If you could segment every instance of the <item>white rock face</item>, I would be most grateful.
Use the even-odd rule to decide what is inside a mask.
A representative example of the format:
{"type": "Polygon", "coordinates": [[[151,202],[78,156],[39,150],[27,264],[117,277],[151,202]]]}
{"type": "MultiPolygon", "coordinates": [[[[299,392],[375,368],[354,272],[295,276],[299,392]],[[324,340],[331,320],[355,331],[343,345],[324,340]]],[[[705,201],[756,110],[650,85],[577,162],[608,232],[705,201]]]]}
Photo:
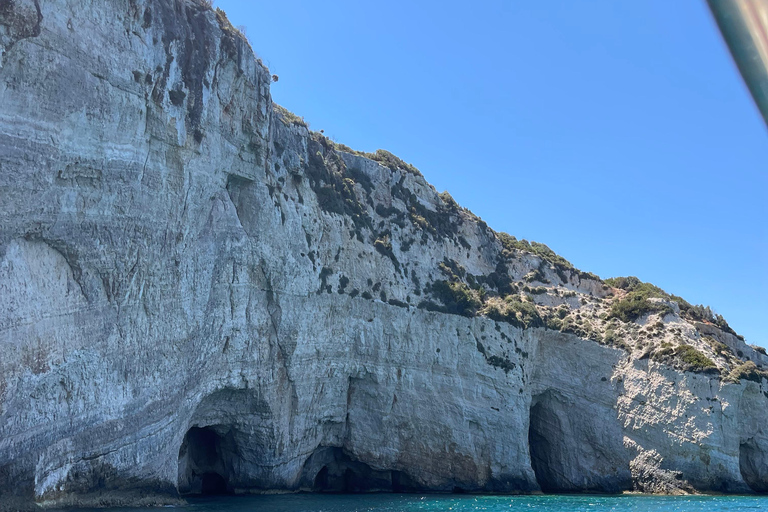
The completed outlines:
{"type": "MultiPolygon", "coordinates": [[[[583,491],[688,491],[765,492],[768,488],[767,381],[727,383],[716,374],[684,372],[648,357],[555,330],[446,313],[431,285],[452,276],[494,291],[504,279],[550,285],[531,299],[540,307],[594,312],[608,288],[578,271],[563,275],[539,256],[525,252],[503,259],[501,243],[486,225],[439,194],[406,164],[376,161],[343,149],[272,109],[269,74],[225,17],[190,0],[16,0],[0,4],[0,483],[0,504],[16,497],[46,503],[111,504],[137,502],[139,494],[161,503],[185,492],[290,490],[583,491]]],[[[710,352],[700,335],[710,336],[762,366],[768,359],[735,337],[707,324],[695,326],[679,318],[679,308],[662,319],[692,344],[710,352]]]]}

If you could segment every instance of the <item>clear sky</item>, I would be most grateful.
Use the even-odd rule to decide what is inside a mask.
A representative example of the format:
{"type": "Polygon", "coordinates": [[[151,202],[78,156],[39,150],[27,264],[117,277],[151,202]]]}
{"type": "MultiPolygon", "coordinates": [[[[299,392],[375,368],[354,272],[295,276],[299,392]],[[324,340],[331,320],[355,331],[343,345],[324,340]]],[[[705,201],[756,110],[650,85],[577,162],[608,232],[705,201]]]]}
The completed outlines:
{"type": "Polygon", "coordinates": [[[605,277],[635,275],[691,302],[709,305],[753,344],[768,345],[768,133],[736,69],[703,0],[563,0],[330,2],[217,0],[234,25],[243,25],[255,51],[280,79],[272,88],[273,99],[309,122],[310,127],[358,150],[387,149],[416,166],[439,191],[445,190],[497,230],[544,243],[582,269],[605,277]]]}

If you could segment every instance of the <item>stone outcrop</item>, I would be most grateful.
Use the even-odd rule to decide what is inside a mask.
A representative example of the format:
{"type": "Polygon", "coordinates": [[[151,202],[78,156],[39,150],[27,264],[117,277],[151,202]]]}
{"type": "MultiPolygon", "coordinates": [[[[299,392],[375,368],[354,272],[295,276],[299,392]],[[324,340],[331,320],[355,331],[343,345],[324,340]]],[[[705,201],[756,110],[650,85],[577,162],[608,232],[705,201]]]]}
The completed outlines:
{"type": "Polygon", "coordinates": [[[271,103],[269,73],[224,14],[192,0],[0,0],[0,503],[101,504],[174,501],[180,493],[208,492],[417,490],[499,492],[567,491],[764,492],[768,487],[768,385],[764,370],[768,357],[743,342],[721,321],[663,293],[640,299],[634,283],[617,284],[577,270],[548,249],[498,233],[426,182],[417,170],[387,152],[359,153],[310,131],[301,119],[271,103]]]}

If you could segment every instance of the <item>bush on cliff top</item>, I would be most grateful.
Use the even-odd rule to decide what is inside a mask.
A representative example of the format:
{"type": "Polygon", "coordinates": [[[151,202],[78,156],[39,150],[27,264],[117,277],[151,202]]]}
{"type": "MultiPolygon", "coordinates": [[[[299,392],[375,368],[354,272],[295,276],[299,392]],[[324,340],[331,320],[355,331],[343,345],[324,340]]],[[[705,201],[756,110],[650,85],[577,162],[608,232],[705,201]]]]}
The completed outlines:
{"type": "Polygon", "coordinates": [[[667,300],[671,299],[669,295],[661,289],[649,283],[644,283],[634,276],[605,279],[605,283],[610,286],[624,290],[628,292],[623,298],[614,302],[607,318],[616,318],[624,322],[632,322],[646,314],[655,313],[666,314],[672,312],[672,308],[668,305],[660,302],[648,300],[654,298],[667,300]]]}
{"type": "Polygon", "coordinates": [[[685,371],[696,372],[703,372],[716,373],[718,370],[716,364],[704,354],[694,347],[687,344],[682,344],[674,348],[667,344],[663,344],[661,349],[653,353],[652,359],[658,362],[679,367],[685,371]]]}
{"type": "Polygon", "coordinates": [[[567,282],[567,276],[565,272],[575,272],[582,279],[589,279],[600,281],[598,276],[589,272],[584,272],[575,268],[569,261],[556,253],[545,244],[536,242],[530,242],[524,239],[519,240],[515,237],[504,232],[497,232],[496,235],[503,247],[503,255],[510,258],[515,250],[527,252],[538,256],[549,263],[554,266],[556,272],[563,282],[567,282]]]}
{"type": "Polygon", "coordinates": [[[659,308],[665,306],[642,301],[643,299],[656,298],[675,301],[678,305],[682,316],[690,320],[699,321],[713,324],[724,331],[733,334],[743,341],[745,339],[735,332],[721,315],[714,313],[709,306],[697,305],[692,305],[680,296],[671,295],[660,288],[650,283],[643,282],[634,276],[610,278],[603,281],[609,286],[630,292],[623,300],[629,301],[623,304],[615,303],[614,317],[627,321],[632,321],[646,313],[655,312],[659,313],[664,312],[659,308]]]}
{"type": "Polygon", "coordinates": [[[762,379],[768,379],[768,372],[764,370],[759,369],[754,362],[749,361],[734,368],[724,381],[731,382],[737,382],[741,380],[746,380],[761,383],[762,379]]]}
{"type": "Polygon", "coordinates": [[[308,125],[303,117],[298,116],[284,107],[273,102],[273,107],[274,111],[278,114],[280,119],[283,124],[287,126],[291,124],[294,124],[299,126],[308,127],[308,125]]]}

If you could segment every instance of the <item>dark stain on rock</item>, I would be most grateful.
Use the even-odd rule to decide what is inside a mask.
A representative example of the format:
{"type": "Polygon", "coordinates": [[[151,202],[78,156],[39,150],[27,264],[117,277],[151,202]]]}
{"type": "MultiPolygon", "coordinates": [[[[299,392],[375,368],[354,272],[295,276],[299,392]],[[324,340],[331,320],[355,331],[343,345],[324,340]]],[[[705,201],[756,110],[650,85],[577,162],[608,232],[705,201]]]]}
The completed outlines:
{"type": "Polygon", "coordinates": [[[186,99],[187,121],[192,133],[199,132],[203,109],[203,96],[204,80],[210,65],[215,60],[216,42],[204,10],[201,6],[177,0],[171,1],[154,1],[154,10],[146,9],[143,22],[154,22],[162,31],[161,39],[166,53],[166,62],[161,75],[156,80],[156,86],[152,96],[155,103],[161,104],[162,96],[170,75],[170,65],[174,60],[173,47],[177,56],[185,93],[177,89],[168,93],[173,105],[180,106],[186,99]]]}
{"type": "Polygon", "coordinates": [[[183,105],[185,97],[186,97],[186,93],[180,90],[172,90],[168,92],[169,98],[172,104],[173,105],[178,107],[183,105]]]}
{"type": "Polygon", "coordinates": [[[41,30],[41,23],[43,18],[38,1],[39,0],[21,2],[21,7],[18,0],[0,0],[0,25],[5,26],[7,29],[5,36],[0,38],[0,49],[4,45],[5,47],[2,52],[4,56],[13,46],[18,41],[23,39],[40,36],[41,30]]]}
{"type": "Polygon", "coordinates": [[[148,6],[144,11],[143,16],[142,28],[147,29],[151,26],[152,20],[152,14],[151,10],[148,6]]]}

